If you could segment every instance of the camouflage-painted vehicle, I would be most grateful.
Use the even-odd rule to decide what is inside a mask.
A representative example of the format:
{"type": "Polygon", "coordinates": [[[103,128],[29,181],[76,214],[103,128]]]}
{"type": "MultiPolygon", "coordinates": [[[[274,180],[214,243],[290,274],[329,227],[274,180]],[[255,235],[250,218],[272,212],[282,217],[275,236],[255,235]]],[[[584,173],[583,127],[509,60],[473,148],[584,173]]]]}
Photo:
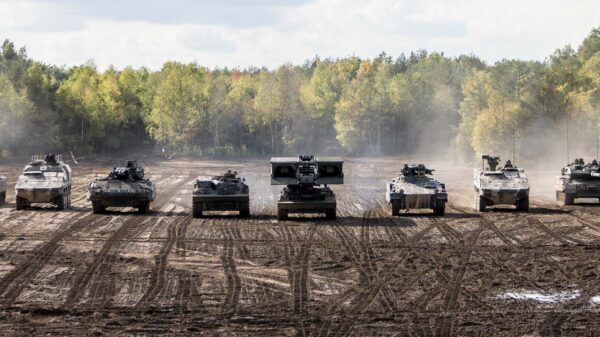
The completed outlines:
{"type": "Polygon", "coordinates": [[[529,183],[523,169],[514,166],[509,159],[504,166],[499,169],[500,156],[482,155],[482,169],[476,169],[474,178],[475,200],[475,209],[481,212],[485,211],[486,207],[496,205],[515,205],[518,211],[529,211],[529,183]],[[484,167],[487,161],[488,166],[484,167]]]}
{"type": "Polygon", "coordinates": [[[556,196],[557,202],[561,205],[573,205],[576,198],[600,198],[600,166],[596,159],[586,165],[582,159],[576,159],[574,162],[561,169],[561,176],[559,176],[555,185],[556,196]]]}
{"type": "Polygon", "coordinates": [[[271,159],[272,170],[271,175],[271,185],[286,185],[279,195],[278,204],[278,220],[286,220],[289,213],[325,213],[327,219],[336,219],[336,198],[334,193],[327,185],[332,184],[343,184],[343,161],[339,158],[317,158],[311,155],[306,155],[297,157],[275,157],[271,159]],[[319,187],[322,183],[323,187],[319,187]]]}
{"type": "Polygon", "coordinates": [[[6,177],[2,176],[0,176],[0,205],[4,203],[6,199],[6,185],[7,185],[6,181],[6,177]]]}
{"type": "Polygon", "coordinates": [[[31,162],[26,165],[15,186],[16,196],[16,210],[22,210],[34,203],[53,203],[60,211],[70,207],[71,203],[71,194],[72,174],[70,166],[64,163],[61,155],[49,154],[45,156],[33,156],[31,162]]]}
{"type": "Polygon", "coordinates": [[[428,169],[423,164],[413,165],[405,164],[399,176],[386,185],[387,192],[386,197],[387,202],[391,204],[391,216],[398,215],[401,209],[432,209],[435,215],[444,215],[445,211],[445,206],[448,199],[444,184],[432,178],[431,176],[434,170],[428,169]]]}
{"type": "Polygon", "coordinates": [[[233,172],[228,169],[223,175],[206,178],[198,177],[195,182],[192,196],[193,208],[193,217],[198,218],[202,216],[204,212],[211,211],[239,211],[240,216],[245,217],[250,217],[249,204],[249,189],[245,182],[245,178],[237,177],[237,172],[233,172]]]}
{"type": "Polygon", "coordinates": [[[92,201],[93,213],[95,214],[104,213],[107,207],[130,207],[137,208],[139,214],[144,214],[149,212],[151,203],[156,197],[155,187],[151,181],[144,178],[144,167],[138,166],[136,161],[129,160],[124,167],[116,167],[104,178],[96,179],[91,182],[88,188],[88,200],[92,201]]]}

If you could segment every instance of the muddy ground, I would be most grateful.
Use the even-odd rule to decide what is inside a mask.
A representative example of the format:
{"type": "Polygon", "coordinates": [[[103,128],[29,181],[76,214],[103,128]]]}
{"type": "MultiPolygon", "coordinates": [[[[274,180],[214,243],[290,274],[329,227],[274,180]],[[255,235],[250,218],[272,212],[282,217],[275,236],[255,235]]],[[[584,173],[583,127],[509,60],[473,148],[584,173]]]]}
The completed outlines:
{"type": "Polygon", "coordinates": [[[107,172],[110,168],[84,164],[74,168],[73,209],[61,213],[46,207],[16,212],[13,188],[20,166],[0,166],[0,173],[9,176],[8,203],[0,207],[0,335],[120,335],[323,336],[537,336],[583,336],[600,335],[600,208],[597,201],[559,209],[550,198],[555,171],[531,171],[532,207],[528,214],[499,209],[479,214],[473,212],[472,168],[452,168],[439,164],[435,175],[448,185],[451,200],[445,217],[435,218],[424,212],[391,218],[384,197],[384,183],[397,173],[402,162],[399,158],[347,159],[345,166],[346,185],[333,187],[338,197],[338,220],[324,221],[312,216],[277,222],[275,199],[280,187],[270,187],[268,162],[264,160],[179,160],[150,163],[146,172],[157,184],[157,198],[149,215],[138,215],[130,209],[119,209],[104,215],[93,215],[84,194],[89,180],[107,172]],[[239,219],[234,213],[194,220],[190,215],[192,181],[196,175],[218,173],[224,168],[238,169],[251,187],[251,219],[239,219]]]}

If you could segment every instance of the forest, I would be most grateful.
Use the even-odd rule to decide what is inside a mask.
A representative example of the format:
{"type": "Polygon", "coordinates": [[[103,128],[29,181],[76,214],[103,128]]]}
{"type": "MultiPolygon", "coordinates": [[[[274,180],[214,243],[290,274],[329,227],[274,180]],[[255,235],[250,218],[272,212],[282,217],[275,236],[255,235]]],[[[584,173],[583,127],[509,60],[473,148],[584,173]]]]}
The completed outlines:
{"type": "Polygon", "coordinates": [[[72,151],[78,155],[128,153],[138,150],[197,155],[269,155],[304,153],[357,155],[380,154],[421,155],[471,159],[484,152],[508,155],[514,147],[518,157],[528,159],[556,155],[564,156],[568,135],[572,155],[594,156],[597,148],[600,105],[600,27],[591,31],[578,47],[566,46],[558,49],[543,61],[502,60],[490,65],[473,54],[447,58],[443,53],[420,50],[396,57],[382,53],[371,60],[352,56],[333,59],[314,58],[301,65],[284,64],[276,68],[210,69],[197,63],[166,62],[160,70],[130,68],[98,70],[92,61],[74,68],[49,65],[29,58],[25,49],[5,39],[0,56],[0,158],[8,159],[35,153],[72,151]]]}

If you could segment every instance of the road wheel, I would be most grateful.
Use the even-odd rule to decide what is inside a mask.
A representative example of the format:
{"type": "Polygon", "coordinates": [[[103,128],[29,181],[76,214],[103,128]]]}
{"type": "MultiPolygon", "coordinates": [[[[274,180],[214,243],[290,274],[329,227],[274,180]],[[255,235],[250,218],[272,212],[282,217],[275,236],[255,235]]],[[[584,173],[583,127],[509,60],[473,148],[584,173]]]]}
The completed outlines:
{"type": "Polygon", "coordinates": [[[517,210],[526,212],[529,211],[529,197],[518,200],[517,205],[517,210]]]}
{"type": "Polygon", "coordinates": [[[443,216],[445,213],[445,202],[441,200],[436,200],[436,204],[434,210],[434,215],[441,216],[443,216]]]}
{"type": "Polygon", "coordinates": [[[5,202],[6,198],[6,192],[2,192],[1,194],[0,192],[0,204],[3,204],[5,202]]]}
{"type": "Polygon", "coordinates": [[[250,217],[249,203],[245,203],[241,206],[240,211],[240,216],[244,218],[246,218],[250,217]]]}
{"type": "Polygon", "coordinates": [[[138,213],[141,214],[146,214],[148,213],[150,208],[150,203],[148,202],[146,202],[139,207],[138,208],[138,213]]]}
{"type": "Polygon", "coordinates": [[[198,218],[202,217],[203,213],[202,211],[202,207],[203,206],[194,204],[193,207],[193,216],[194,218],[198,218]]]}
{"type": "Polygon", "coordinates": [[[65,210],[67,202],[67,198],[66,194],[63,194],[63,195],[57,198],[57,209],[60,210],[65,210]]]}
{"type": "Polygon", "coordinates": [[[391,209],[392,207],[391,214],[392,216],[396,216],[399,215],[400,211],[400,200],[395,200],[391,201],[391,209]]]}
{"type": "Polygon", "coordinates": [[[326,219],[329,220],[335,220],[336,218],[336,209],[329,209],[325,211],[326,215],[326,219]]]}
{"type": "Polygon", "coordinates": [[[565,193],[564,200],[564,204],[567,205],[573,205],[575,200],[575,196],[573,194],[565,193]]]}
{"type": "Polygon", "coordinates": [[[99,202],[92,202],[93,214],[100,214],[105,212],[105,207],[99,202]]]}
{"type": "Polygon", "coordinates": [[[16,199],[16,209],[18,210],[22,210],[26,208],[27,202],[25,199],[17,196],[16,199]]]}
{"type": "Polygon", "coordinates": [[[278,220],[287,220],[288,218],[288,210],[280,209],[278,209],[278,220]]]}

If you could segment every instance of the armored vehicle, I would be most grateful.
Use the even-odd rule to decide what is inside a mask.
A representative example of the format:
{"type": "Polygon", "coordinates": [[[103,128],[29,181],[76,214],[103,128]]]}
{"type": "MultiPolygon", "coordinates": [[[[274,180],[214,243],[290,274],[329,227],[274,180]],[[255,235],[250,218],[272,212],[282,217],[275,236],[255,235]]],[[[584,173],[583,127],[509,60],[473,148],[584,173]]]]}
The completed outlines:
{"type": "Polygon", "coordinates": [[[529,183],[523,169],[514,166],[509,159],[504,166],[499,168],[500,157],[489,155],[482,155],[482,168],[475,170],[474,184],[475,194],[475,209],[479,211],[485,211],[486,207],[500,204],[509,205],[515,205],[518,211],[529,211],[529,183]],[[485,167],[486,161],[488,166],[485,167]]]}
{"type": "Polygon", "coordinates": [[[286,185],[281,192],[278,199],[278,220],[286,220],[289,213],[325,213],[327,219],[336,219],[336,200],[334,192],[327,186],[331,184],[343,184],[343,161],[339,158],[318,158],[310,155],[295,157],[276,157],[271,159],[272,170],[271,175],[271,185],[286,185]]]}
{"type": "Polygon", "coordinates": [[[198,177],[195,182],[192,196],[193,206],[193,217],[197,218],[202,216],[204,211],[239,211],[240,216],[245,217],[250,217],[249,206],[249,188],[245,183],[245,179],[237,176],[237,172],[233,172],[228,169],[224,174],[210,178],[206,178],[198,177]]]}
{"type": "Polygon", "coordinates": [[[130,207],[137,208],[139,214],[146,214],[150,208],[150,203],[154,200],[156,195],[153,183],[149,180],[144,178],[144,167],[138,166],[136,161],[129,160],[124,167],[116,167],[104,178],[93,180],[90,184],[88,190],[88,198],[92,203],[93,213],[97,214],[105,211],[107,207],[130,207]]]}
{"type": "Polygon", "coordinates": [[[600,167],[596,159],[586,165],[582,159],[576,159],[574,162],[561,169],[561,176],[559,176],[555,185],[556,197],[558,203],[562,205],[572,205],[577,198],[600,198],[600,167]]]}
{"type": "Polygon", "coordinates": [[[405,164],[401,172],[397,178],[393,179],[391,183],[387,184],[386,200],[391,204],[391,215],[398,215],[401,209],[432,209],[435,215],[444,215],[445,211],[445,207],[448,197],[445,189],[445,185],[434,179],[431,176],[434,170],[428,169],[423,164],[413,165],[405,164]]]}
{"type": "Polygon", "coordinates": [[[33,156],[31,162],[26,165],[15,186],[16,196],[16,209],[20,210],[24,209],[34,203],[53,203],[60,211],[70,207],[71,201],[71,184],[72,174],[70,166],[64,163],[61,155],[49,154],[45,156],[33,156]]]}
{"type": "Polygon", "coordinates": [[[0,205],[4,203],[6,199],[6,185],[7,185],[6,181],[6,177],[2,176],[0,176],[0,205]]]}

